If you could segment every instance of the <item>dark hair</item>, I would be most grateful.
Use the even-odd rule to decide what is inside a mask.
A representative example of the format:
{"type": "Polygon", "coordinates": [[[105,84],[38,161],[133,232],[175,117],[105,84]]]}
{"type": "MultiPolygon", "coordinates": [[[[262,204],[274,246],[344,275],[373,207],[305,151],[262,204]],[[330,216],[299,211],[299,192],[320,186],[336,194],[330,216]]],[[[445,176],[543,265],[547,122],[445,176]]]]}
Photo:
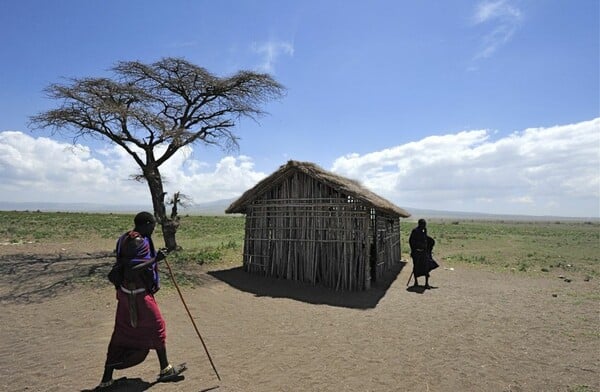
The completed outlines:
{"type": "Polygon", "coordinates": [[[155,224],[155,221],[156,222],[154,217],[151,213],[143,211],[143,212],[138,213],[134,218],[134,222],[136,226],[141,226],[151,224],[155,224]]]}
{"type": "Polygon", "coordinates": [[[419,219],[418,221],[418,225],[421,226],[425,226],[426,224],[426,223],[425,219],[419,219]]]}

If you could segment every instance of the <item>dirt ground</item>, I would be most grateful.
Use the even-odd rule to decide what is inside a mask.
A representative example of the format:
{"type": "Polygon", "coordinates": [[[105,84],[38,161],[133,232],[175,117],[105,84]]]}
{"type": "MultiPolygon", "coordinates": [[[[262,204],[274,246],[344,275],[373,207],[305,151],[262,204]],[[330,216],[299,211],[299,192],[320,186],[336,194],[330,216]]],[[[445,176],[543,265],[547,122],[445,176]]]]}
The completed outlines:
{"type": "MultiPolygon", "coordinates": [[[[448,266],[441,260],[441,267],[432,273],[433,290],[406,290],[411,264],[399,264],[389,277],[367,292],[344,293],[246,274],[235,266],[219,265],[200,271],[200,285],[182,287],[183,295],[209,350],[222,381],[217,379],[175,288],[166,288],[156,295],[166,321],[169,358],[173,363],[186,362],[189,368],[181,382],[156,385],[158,361],[152,352],[143,364],[115,373],[115,377],[127,377],[115,391],[241,391],[245,392],[300,391],[600,391],[600,288],[598,280],[575,275],[559,278],[554,272],[543,276],[527,276],[516,273],[500,273],[459,265],[448,266]]],[[[80,284],[73,279],[103,273],[109,269],[111,244],[77,245],[84,253],[74,251],[74,244],[37,245],[33,244],[0,245],[0,292],[2,337],[0,341],[0,391],[84,391],[94,389],[100,379],[116,307],[114,288],[107,282],[80,284]]]]}

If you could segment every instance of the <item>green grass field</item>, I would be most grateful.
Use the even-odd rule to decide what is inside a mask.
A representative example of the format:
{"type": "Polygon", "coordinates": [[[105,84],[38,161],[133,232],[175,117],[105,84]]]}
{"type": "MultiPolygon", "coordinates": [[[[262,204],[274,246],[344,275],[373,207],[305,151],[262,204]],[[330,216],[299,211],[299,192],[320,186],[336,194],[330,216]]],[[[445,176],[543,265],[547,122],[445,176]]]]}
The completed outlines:
{"type": "MultiPolygon", "coordinates": [[[[447,266],[457,264],[468,264],[485,268],[523,273],[548,273],[552,271],[563,271],[576,272],[591,276],[600,276],[600,224],[596,222],[525,222],[461,220],[448,221],[431,219],[428,223],[428,233],[437,240],[433,256],[447,266]]],[[[131,228],[133,215],[80,213],[0,211],[0,243],[38,242],[49,243],[75,239],[116,239],[123,232],[131,228]]],[[[241,263],[244,233],[244,216],[182,216],[180,229],[177,234],[177,242],[184,250],[171,257],[177,263],[188,262],[202,263],[217,262],[241,263]]],[[[410,261],[408,242],[408,236],[415,223],[411,221],[401,221],[402,258],[410,261]]],[[[158,248],[163,242],[159,227],[154,236],[158,248]]]]}
{"type": "MultiPolygon", "coordinates": [[[[583,222],[530,222],[480,221],[433,221],[428,223],[428,232],[436,241],[433,257],[439,257],[445,263],[463,263],[486,266],[491,268],[523,272],[549,272],[553,270],[560,270],[583,273],[592,276],[597,276],[600,272],[600,227],[599,223],[583,222]]],[[[403,224],[402,236],[403,240],[407,238],[414,225],[407,222],[403,224]]],[[[408,252],[406,245],[402,250],[408,252]]]]}

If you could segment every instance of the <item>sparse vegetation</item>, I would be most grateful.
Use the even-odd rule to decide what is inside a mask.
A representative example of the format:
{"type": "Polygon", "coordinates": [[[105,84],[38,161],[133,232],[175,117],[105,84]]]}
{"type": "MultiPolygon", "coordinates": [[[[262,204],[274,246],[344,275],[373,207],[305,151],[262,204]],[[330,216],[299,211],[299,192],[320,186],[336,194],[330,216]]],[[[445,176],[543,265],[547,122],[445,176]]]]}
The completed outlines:
{"type": "Polygon", "coordinates": [[[592,392],[593,390],[589,387],[586,385],[578,385],[570,387],[569,387],[568,391],[571,392],[592,392]]]}
{"type": "MultiPolygon", "coordinates": [[[[67,213],[59,212],[42,212],[0,211],[0,242],[11,242],[15,243],[31,241],[40,242],[54,242],[72,239],[116,239],[123,232],[132,228],[134,214],[67,213]]],[[[181,218],[182,226],[178,233],[182,247],[186,250],[197,250],[201,248],[212,247],[230,248],[240,246],[243,242],[244,226],[244,218],[237,216],[227,216],[213,217],[188,215],[181,218]]],[[[154,236],[157,246],[162,246],[160,236],[154,236]]],[[[160,233],[158,228],[155,234],[160,233]]]]}
{"type": "MultiPolygon", "coordinates": [[[[446,265],[465,264],[522,273],[547,273],[552,271],[579,273],[592,278],[600,276],[600,224],[596,222],[525,222],[493,221],[431,221],[427,223],[429,232],[436,240],[434,257],[446,265]]],[[[26,242],[49,243],[83,239],[93,241],[99,238],[110,242],[132,226],[133,214],[114,214],[0,211],[0,243],[15,244],[26,242]]],[[[244,238],[244,216],[181,216],[181,224],[178,234],[178,242],[184,250],[172,254],[169,260],[176,264],[241,263],[244,238]]],[[[415,223],[403,221],[401,225],[403,259],[410,260],[408,242],[408,236],[415,223]]],[[[155,239],[157,247],[162,246],[159,236],[155,239]]]]}
{"type": "MultiPolygon", "coordinates": [[[[437,221],[431,220],[428,224],[428,233],[437,240],[433,256],[446,264],[460,263],[485,266],[496,269],[531,273],[552,271],[573,272],[595,276],[600,276],[600,224],[592,222],[553,222],[468,221],[437,221]]],[[[409,248],[406,240],[415,223],[402,222],[403,259],[410,260],[409,248]]]]}

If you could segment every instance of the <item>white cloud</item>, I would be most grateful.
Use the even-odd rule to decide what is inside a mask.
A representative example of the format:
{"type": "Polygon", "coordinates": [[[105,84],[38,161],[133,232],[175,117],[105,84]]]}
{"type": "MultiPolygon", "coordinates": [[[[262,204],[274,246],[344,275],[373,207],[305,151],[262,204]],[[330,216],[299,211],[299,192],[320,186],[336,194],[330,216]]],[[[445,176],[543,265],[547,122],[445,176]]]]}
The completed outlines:
{"type": "Polygon", "coordinates": [[[547,128],[531,128],[494,141],[489,139],[491,132],[486,130],[475,130],[440,136],[431,136],[418,141],[363,155],[352,154],[335,159],[332,170],[342,175],[359,180],[371,189],[401,206],[410,206],[418,208],[540,215],[600,216],[600,118],[589,121],[547,128]]]}
{"type": "Polygon", "coordinates": [[[473,21],[475,25],[480,25],[484,24],[491,29],[482,38],[482,46],[475,56],[475,59],[491,57],[499,48],[510,41],[519,26],[522,19],[522,14],[520,10],[505,0],[498,0],[496,1],[485,1],[478,4],[473,15],[473,21]]]}
{"type": "Polygon", "coordinates": [[[180,153],[165,163],[162,169],[163,177],[171,192],[180,191],[192,198],[194,202],[207,202],[238,197],[249,188],[265,177],[265,173],[255,171],[252,159],[244,155],[236,157],[228,156],[223,158],[214,165],[192,159],[182,159],[180,153]]]}
{"type": "Polygon", "coordinates": [[[269,42],[257,43],[252,43],[252,50],[262,56],[261,62],[258,67],[259,71],[270,73],[275,73],[275,63],[282,54],[293,56],[294,52],[293,44],[283,41],[267,41],[269,42]]]}
{"type": "Polygon", "coordinates": [[[190,48],[198,46],[199,42],[194,40],[189,40],[191,41],[182,41],[172,42],[169,46],[169,47],[174,48],[190,48]]]}
{"type": "Polygon", "coordinates": [[[486,22],[490,20],[506,18],[513,20],[521,18],[521,11],[512,5],[508,4],[506,0],[498,0],[496,1],[486,1],[478,4],[475,11],[474,20],[477,24],[486,22]]]}
{"type": "MultiPolygon", "coordinates": [[[[150,204],[149,192],[146,184],[131,180],[129,176],[141,172],[132,158],[120,147],[112,145],[93,151],[88,146],[62,143],[43,137],[36,138],[20,132],[0,132],[0,200],[30,202],[40,201],[73,203],[80,202],[111,204],[150,204]]],[[[214,165],[192,159],[193,152],[191,148],[181,150],[160,168],[166,191],[170,193],[179,191],[191,197],[193,202],[200,203],[236,197],[265,177],[264,173],[255,171],[253,162],[248,156],[226,157],[214,165]]]]}
{"type": "Polygon", "coordinates": [[[110,187],[114,179],[118,179],[118,172],[106,166],[99,160],[93,157],[89,148],[82,145],[63,144],[44,137],[34,138],[20,132],[0,132],[0,192],[3,200],[18,201],[84,201],[95,192],[106,194],[106,188],[110,187]]]}
{"type": "MultiPolygon", "coordinates": [[[[360,181],[375,192],[402,207],[407,207],[509,214],[600,217],[600,117],[590,121],[544,128],[531,128],[496,139],[495,133],[488,130],[470,130],[452,134],[432,136],[367,154],[348,154],[335,160],[332,170],[340,174],[360,181]]],[[[84,202],[110,204],[150,204],[148,185],[130,180],[130,174],[140,173],[132,158],[115,144],[99,148],[58,142],[44,137],[35,137],[19,132],[0,132],[0,201],[27,201],[84,202]]],[[[179,191],[191,197],[193,202],[199,203],[236,198],[267,175],[255,169],[253,158],[246,156],[227,156],[214,163],[199,161],[190,147],[180,151],[161,167],[165,190],[170,194],[179,191]]]]}

